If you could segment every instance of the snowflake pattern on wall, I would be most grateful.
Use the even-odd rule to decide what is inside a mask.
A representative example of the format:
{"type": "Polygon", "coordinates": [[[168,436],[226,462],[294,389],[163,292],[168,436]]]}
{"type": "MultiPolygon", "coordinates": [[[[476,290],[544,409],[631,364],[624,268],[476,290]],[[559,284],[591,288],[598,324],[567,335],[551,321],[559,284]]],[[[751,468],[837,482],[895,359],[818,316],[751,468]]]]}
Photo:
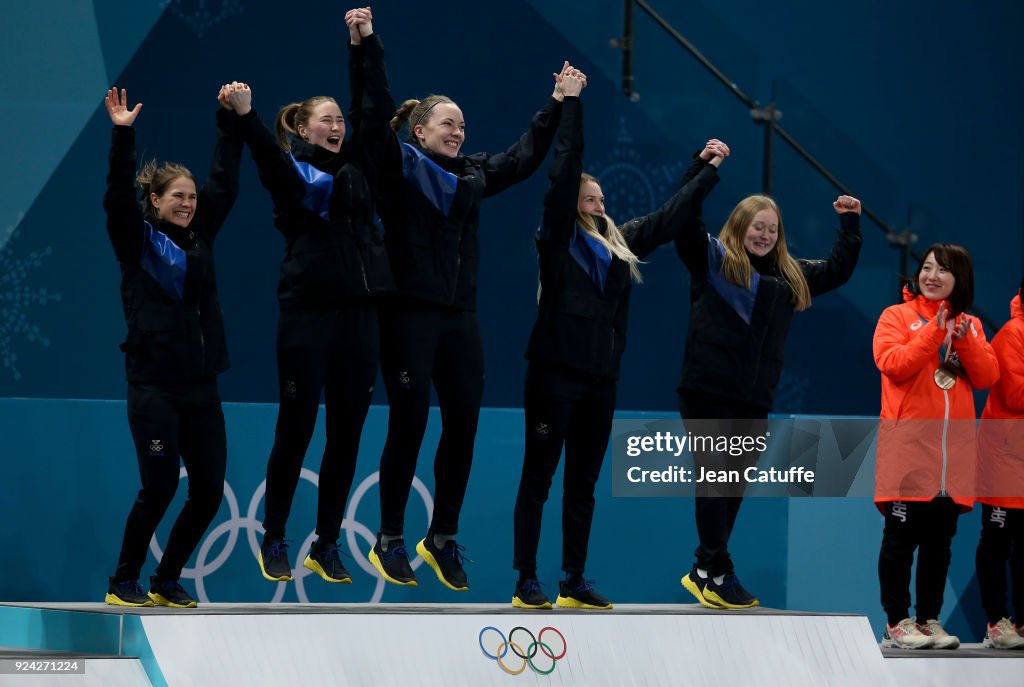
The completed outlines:
{"type": "Polygon", "coordinates": [[[17,366],[16,339],[23,338],[30,343],[48,347],[51,342],[29,318],[29,311],[32,307],[61,300],[61,294],[49,291],[43,287],[31,287],[26,284],[28,276],[42,265],[44,259],[53,253],[50,246],[41,251],[34,251],[24,258],[15,257],[13,248],[19,232],[18,226],[24,214],[20,213],[15,223],[6,227],[0,234],[0,361],[3,367],[16,381],[22,378],[17,366]]]}
{"type": "Polygon", "coordinates": [[[244,4],[239,0],[161,0],[160,5],[161,9],[168,9],[177,17],[196,32],[197,35],[201,40],[208,29],[225,20],[232,15],[241,13],[244,9],[244,4]]]}
{"type": "Polygon", "coordinates": [[[635,144],[624,119],[620,119],[619,129],[609,153],[593,167],[587,165],[585,170],[599,178],[606,197],[606,206],[610,216],[619,224],[631,218],[646,215],[662,205],[678,188],[679,182],[688,160],[678,160],[665,164],[650,165],[642,160],[664,157],[664,150],[641,149],[635,144]]]}

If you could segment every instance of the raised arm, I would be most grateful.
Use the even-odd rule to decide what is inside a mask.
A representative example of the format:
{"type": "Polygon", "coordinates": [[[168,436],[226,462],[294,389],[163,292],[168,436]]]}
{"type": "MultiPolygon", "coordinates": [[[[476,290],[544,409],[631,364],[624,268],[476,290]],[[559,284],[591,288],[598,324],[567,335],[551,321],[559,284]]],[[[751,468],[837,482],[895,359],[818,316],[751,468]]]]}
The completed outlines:
{"type": "Polygon", "coordinates": [[[512,145],[502,153],[481,156],[486,180],[485,196],[494,195],[527,178],[537,170],[547,154],[557,132],[562,110],[563,95],[559,89],[559,81],[570,70],[575,69],[566,61],[560,73],[555,75],[556,85],[551,97],[542,109],[535,114],[526,132],[512,145]]]}
{"type": "Polygon", "coordinates": [[[113,87],[106,94],[104,103],[113,125],[106,190],[103,203],[107,216],[107,232],[118,260],[123,263],[135,263],[140,259],[144,238],[144,218],[136,197],[135,175],[136,169],[134,122],[142,107],[142,103],[138,103],[130,110],[127,106],[126,90],[113,87]]]}
{"type": "Polygon", "coordinates": [[[362,38],[373,34],[372,19],[372,11],[370,7],[349,9],[345,15],[345,22],[349,31],[348,56],[348,70],[351,102],[348,114],[348,121],[353,141],[361,122],[361,106],[364,84],[362,38]]]}
{"type": "Polygon", "coordinates": [[[239,186],[240,166],[243,143],[240,119],[252,117],[251,102],[251,91],[245,83],[235,82],[222,86],[217,100],[221,105],[216,114],[218,136],[211,162],[210,172],[199,194],[197,214],[206,218],[200,228],[206,231],[206,239],[212,243],[223,224],[237,197],[239,186]]]}
{"type": "Polygon", "coordinates": [[[706,245],[706,234],[699,219],[704,199],[718,182],[717,168],[730,153],[728,146],[717,139],[712,138],[684,176],[684,182],[678,191],[656,211],[648,215],[631,220],[622,225],[622,231],[632,251],[642,259],[659,247],[684,234],[683,245],[686,251],[698,249],[688,247],[687,242],[706,245]]]}
{"type": "Polygon", "coordinates": [[[832,251],[826,260],[801,260],[800,264],[808,283],[811,296],[815,297],[845,284],[852,275],[857,263],[862,243],[859,223],[862,205],[858,199],[846,195],[837,197],[833,204],[834,211],[839,215],[840,225],[832,251]]]}
{"type": "Polygon", "coordinates": [[[361,43],[363,87],[361,102],[361,120],[354,139],[354,147],[368,181],[376,196],[376,186],[380,183],[395,184],[402,178],[402,149],[396,132],[391,129],[390,122],[397,108],[390,90],[382,42],[377,34],[370,33],[361,37],[361,43]]]}
{"type": "Polygon", "coordinates": [[[563,110],[559,127],[554,157],[549,171],[550,185],[544,200],[543,222],[540,233],[541,238],[567,243],[571,238],[576,219],[581,175],[583,171],[583,120],[582,105],[579,96],[586,83],[586,76],[578,73],[561,76],[558,87],[563,95],[563,110]]]}

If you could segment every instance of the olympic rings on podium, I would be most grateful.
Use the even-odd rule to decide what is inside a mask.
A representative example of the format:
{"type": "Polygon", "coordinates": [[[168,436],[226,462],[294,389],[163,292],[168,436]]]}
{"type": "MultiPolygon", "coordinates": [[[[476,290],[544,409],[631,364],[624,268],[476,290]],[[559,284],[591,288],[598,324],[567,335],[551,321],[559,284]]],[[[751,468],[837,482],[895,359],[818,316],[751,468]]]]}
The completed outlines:
{"type": "Polygon", "coordinates": [[[486,626],[481,629],[478,638],[479,645],[484,656],[496,662],[501,670],[511,675],[521,675],[528,666],[537,674],[546,675],[554,672],[558,661],[567,654],[567,642],[561,631],[551,626],[544,626],[536,636],[528,629],[522,626],[513,627],[506,637],[502,631],[493,626],[486,626]],[[561,652],[556,655],[551,646],[543,641],[546,632],[557,634],[562,643],[561,652]],[[501,641],[495,647],[492,654],[485,645],[484,636],[489,631],[495,633],[501,641]],[[510,650],[517,657],[522,660],[521,665],[515,669],[507,665],[504,660],[510,650]],[[521,645],[514,641],[516,631],[530,636],[525,652],[521,645]],[[550,667],[541,669],[534,661],[539,652],[551,661],[550,667]]]}

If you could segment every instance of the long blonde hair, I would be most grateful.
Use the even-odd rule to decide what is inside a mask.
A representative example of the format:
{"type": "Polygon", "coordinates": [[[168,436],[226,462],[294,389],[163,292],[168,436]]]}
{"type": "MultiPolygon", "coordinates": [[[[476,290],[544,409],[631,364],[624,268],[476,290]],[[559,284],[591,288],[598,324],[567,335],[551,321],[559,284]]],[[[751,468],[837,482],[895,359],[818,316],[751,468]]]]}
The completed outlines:
{"type": "Polygon", "coordinates": [[[729,282],[747,289],[751,288],[754,269],[744,247],[744,237],[756,214],[764,209],[771,209],[778,217],[778,239],[769,256],[773,256],[784,278],[791,288],[793,308],[798,311],[807,309],[811,304],[811,295],[806,279],[798,263],[788,252],[781,213],[774,199],[764,195],[756,194],[743,199],[733,210],[717,237],[725,247],[725,255],[722,267],[722,273],[729,282]]]}
{"type": "MultiPolygon", "coordinates": [[[[606,213],[603,217],[607,224],[604,236],[600,233],[597,223],[592,215],[582,213],[577,210],[578,223],[586,233],[608,249],[613,256],[628,264],[631,278],[636,283],[642,283],[642,277],[638,265],[642,262],[630,249],[621,231],[610,216],[606,213]]],[[[600,181],[592,175],[581,173],[580,186],[589,181],[600,187],[600,181]]]]}

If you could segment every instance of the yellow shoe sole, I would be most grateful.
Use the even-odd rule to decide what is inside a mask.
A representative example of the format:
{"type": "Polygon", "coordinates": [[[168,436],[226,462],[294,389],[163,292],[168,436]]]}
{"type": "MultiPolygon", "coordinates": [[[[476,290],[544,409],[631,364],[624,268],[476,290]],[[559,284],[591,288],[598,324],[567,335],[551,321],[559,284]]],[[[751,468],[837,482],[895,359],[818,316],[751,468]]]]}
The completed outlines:
{"type": "Polygon", "coordinates": [[[127,607],[153,607],[154,603],[152,599],[148,599],[146,602],[140,603],[133,603],[122,600],[122,599],[114,594],[108,593],[105,596],[105,603],[109,605],[127,607]]]}
{"type": "Polygon", "coordinates": [[[514,608],[536,610],[551,609],[552,605],[550,601],[546,601],[545,603],[537,605],[533,605],[525,603],[516,596],[513,596],[511,604],[514,608]]]}
{"type": "Polygon", "coordinates": [[[720,610],[724,608],[724,607],[711,602],[702,594],[700,589],[690,576],[690,572],[681,579],[682,586],[696,598],[700,603],[702,605],[708,608],[720,610]]]}
{"type": "Polygon", "coordinates": [[[330,577],[318,562],[307,555],[303,565],[308,569],[319,575],[324,581],[331,583],[351,584],[352,580],[350,576],[347,576],[343,578],[336,578],[330,577]]]}
{"type": "Polygon", "coordinates": [[[457,587],[448,582],[445,578],[438,563],[435,558],[425,546],[425,540],[421,540],[416,546],[416,551],[423,559],[434,571],[440,582],[445,586],[454,591],[466,591],[469,589],[468,585],[461,587],[457,587]]]}
{"type": "Polygon", "coordinates": [[[264,565],[264,561],[262,557],[262,551],[259,551],[258,560],[262,575],[266,580],[275,582],[282,581],[290,581],[293,579],[291,575],[285,575],[278,577],[271,576],[266,570],[264,565]]]}
{"type": "Polygon", "coordinates": [[[613,604],[611,602],[605,606],[598,606],[584,603],[577,600],[559,595],[556,600],[555,605],[561,608],[586,609],[589,610],[609,610],[613,608],[613,604]]]}
{"type": "Polygon", "coordinates": [[[705,591],[705,597],[709,602],[718,604],[719,608],[730,609],[745,609],[755,607],[759,605],[759,601],[755,598],[752,603],[746,604],[731,604],[726,602],[718,595],[713,591],[705,591]]]}
{"type": "Polygon", "coordinates": [[[386,572],[380,559],[372,547],[368,554],[368,558],[371,563],[376,569],[383,579],[388,582],[396,585],[405,586],[418,586],[417,580],[415,579],[403,582],[392,577],[386,572]]]}
{"type": "Polygon", "coordinates": [[[159,594],[153,592],[149,592],[148,595],[156,606],[160,606],[178,608],[197,608],[197,604],[194,600],[187,604],[179,604],[173,602],[159,594]]]}

